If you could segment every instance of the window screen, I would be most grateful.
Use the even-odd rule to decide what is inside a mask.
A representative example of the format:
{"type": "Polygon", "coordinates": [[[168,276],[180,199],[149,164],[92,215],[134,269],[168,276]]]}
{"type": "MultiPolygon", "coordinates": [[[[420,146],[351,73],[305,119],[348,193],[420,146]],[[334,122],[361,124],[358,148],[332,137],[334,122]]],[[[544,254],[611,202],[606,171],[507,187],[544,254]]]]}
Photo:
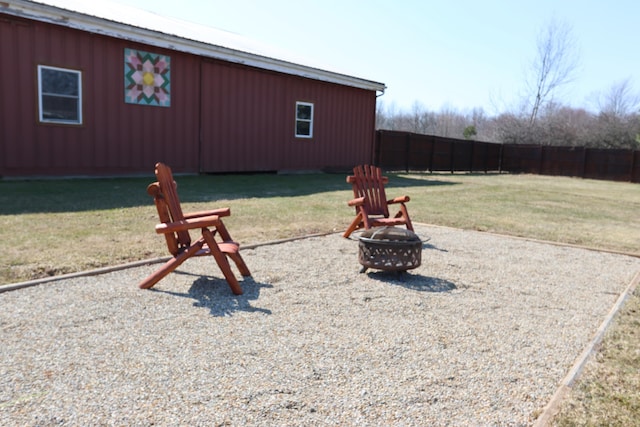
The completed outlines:
{"type": "Polygon", "coordinates": [[[307,138],[312,138],[313,134],[313,109],[314,105],[312,103],[298,102],[296,104],[296,116],[295,133],[296,137],[307,138]]]}
{"type": "Polygon", "coordinates": [[[39,104],[39,118],[41,122],[76,124],[82,124],[81,103],[81,72],[73,70],[42,66],[38,66],[39,104]]]}

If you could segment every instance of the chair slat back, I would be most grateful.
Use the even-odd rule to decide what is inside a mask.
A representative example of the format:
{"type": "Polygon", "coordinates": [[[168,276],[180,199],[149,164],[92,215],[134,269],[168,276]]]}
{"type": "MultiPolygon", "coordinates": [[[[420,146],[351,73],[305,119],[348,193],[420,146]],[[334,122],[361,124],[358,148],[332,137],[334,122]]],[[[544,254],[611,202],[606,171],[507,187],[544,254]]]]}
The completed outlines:
{"type": "MultiPolygon", "coordinates": [[[[173,178],[171,169],[168,166],[161,163],[156,163],[155,173],[158,181],[150,185],[147,190],[149,194],[153,196],[156,207],[158,211],[160,222],[164,223],[173,222],[184,220],[184,215],[182,211],[177,191],[177,184],[173,178]]],[[[180,252],[183,248],[189,247],[191,243],[189,232],[185,230],[174,233],[165,233],[169,252],[175,255],[180,252]]]]}
{"type": "Polygon", "coordinates": [[[389,181],[387,177],[382,176],[382,172],[380,168],[369,165],[356,166],[353,170],[354,174],[352,184],[355,198],[365,197],[365,209],[369,215],[382,215],[388,218],[389,214],[384,184],[389,181]]]}

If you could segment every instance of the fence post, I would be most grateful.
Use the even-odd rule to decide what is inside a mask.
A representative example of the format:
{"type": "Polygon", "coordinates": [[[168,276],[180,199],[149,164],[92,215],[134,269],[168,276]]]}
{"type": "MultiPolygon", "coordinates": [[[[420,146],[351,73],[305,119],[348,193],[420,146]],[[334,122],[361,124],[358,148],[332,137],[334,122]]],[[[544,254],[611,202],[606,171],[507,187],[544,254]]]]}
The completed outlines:
{"type": "Polygon", "coordinates": [[[435,136],[432,135],[430,138],[431,140],[431,148],[429,160],[429,172],[432,173],[433,173],[433,162],[435,147],[436,141],[435,136]]]}
{"type": "Polygon", "coordinates": [[[410,133],[406,133],[405,136],[405,172],[409,173],[409,166],[410,146],[411,137],[410,133]]]}
{"type": "Polygon", "coordinates": [[[469,162],[470,160],[469,167],[469,172],[472,173],[473,173],[474,165],[473,166],[474,161],[475,145],[475,140],[472,140],[471,143],[470,157],[469,162]]]}
{"type": "Polygon", "coordinates": [[[483,143],[484,151],[484,171],[486,175],[488,172],[488,168],[489,148],[487,143],[483,143]]]}
{"type": "Polygon", "coordinates": [[[454,173],[455,165],[454,166],[455,160],[455,142],[453,141],[447,141],[449,142],[450,150],[450,173],[452,174],[454,173]]]}

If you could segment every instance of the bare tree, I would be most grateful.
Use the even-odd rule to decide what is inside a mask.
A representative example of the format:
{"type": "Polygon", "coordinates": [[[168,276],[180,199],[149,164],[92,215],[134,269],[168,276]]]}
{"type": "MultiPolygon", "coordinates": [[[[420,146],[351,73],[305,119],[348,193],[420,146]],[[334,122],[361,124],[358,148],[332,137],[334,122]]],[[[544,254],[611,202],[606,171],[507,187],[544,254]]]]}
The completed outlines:
{"type": "Polygon", "coordinates": [[[610,87],[609,91],[598,96],[597,103],[600,113],[619,118],[640,112],[640,94],[634,93],[630,77],[621,81],[615,83],[610,87]]]}
{"type": "Polygon", "coordinates": [[[407,117],[409,126],[406,130],[417,133],[427,133],[429,124],[429,118],[426,110],[422,103],[415,101],[412,106],[412,110],[409,117],[407,117]]]}
{"type": "Polygon", "coordinates": [[[399,130],[404,130],[402,124],[404,113],[398,108],[396,103],[394,101],[386,105],[384,101],[378,100],[376,108],[376,129],[399,130]]]}
{"type": "Polygon", "coordinates": [[[560,23],[554,20],[549,23],[540,33],[537,42],[537,53],[532,63],[526,83],[530,99],[529,125],[534,125],[541,109],[551,102],[558,89],[574,80],[579,64],[579,57],[577,47],[572,35],[571,27],[566,23],[560,23]]]}
{"type": "Polygon", "coordinates": [[[600,95],[597,99],[598,106],[600,111],[597,117],[597,125],[590,136],[589,145],[602,146],[609,148],[626,148],[637,149],[640,145],[638,139],[640,132],[640,97],[639,93],[634,93],[630,79],[625,79],[612,85],[608,91],[600,95]]]}
{"type": "Polygon", "coordinates": [[[439,136],[457,138],[463,138],[464,128],[467,126],[465,117],[456,109],[448,105],[444,105],[436,115],[436,120],[434,134],[439,136]]]}

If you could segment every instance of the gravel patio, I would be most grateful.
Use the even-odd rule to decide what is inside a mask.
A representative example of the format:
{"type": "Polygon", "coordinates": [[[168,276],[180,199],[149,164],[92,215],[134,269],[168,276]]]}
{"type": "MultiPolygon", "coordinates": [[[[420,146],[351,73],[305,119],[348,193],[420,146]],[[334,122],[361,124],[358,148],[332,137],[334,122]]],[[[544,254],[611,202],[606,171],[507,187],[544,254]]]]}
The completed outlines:
{"type": "Polygon", "coordinates": [[[141,290],[135,285],[158,266],[150,265],[52,282],[0,294],[1,357],[0,378],[0,426],[92,425],[287,426],[392,425],[396,426],[491,425],[527,426],[533,423],[640,268],[639,258],[455,229],[416,225],[416,233],[425,241],[421,266],[402,275],[371,270],[362,274],[357,259],[358,233],[345,240],[339,233],[246,249],[241,252],[254,276],[241,282],[245,295],[234,296],[211,258],[190,259],[151,290],[141,290]]]}

